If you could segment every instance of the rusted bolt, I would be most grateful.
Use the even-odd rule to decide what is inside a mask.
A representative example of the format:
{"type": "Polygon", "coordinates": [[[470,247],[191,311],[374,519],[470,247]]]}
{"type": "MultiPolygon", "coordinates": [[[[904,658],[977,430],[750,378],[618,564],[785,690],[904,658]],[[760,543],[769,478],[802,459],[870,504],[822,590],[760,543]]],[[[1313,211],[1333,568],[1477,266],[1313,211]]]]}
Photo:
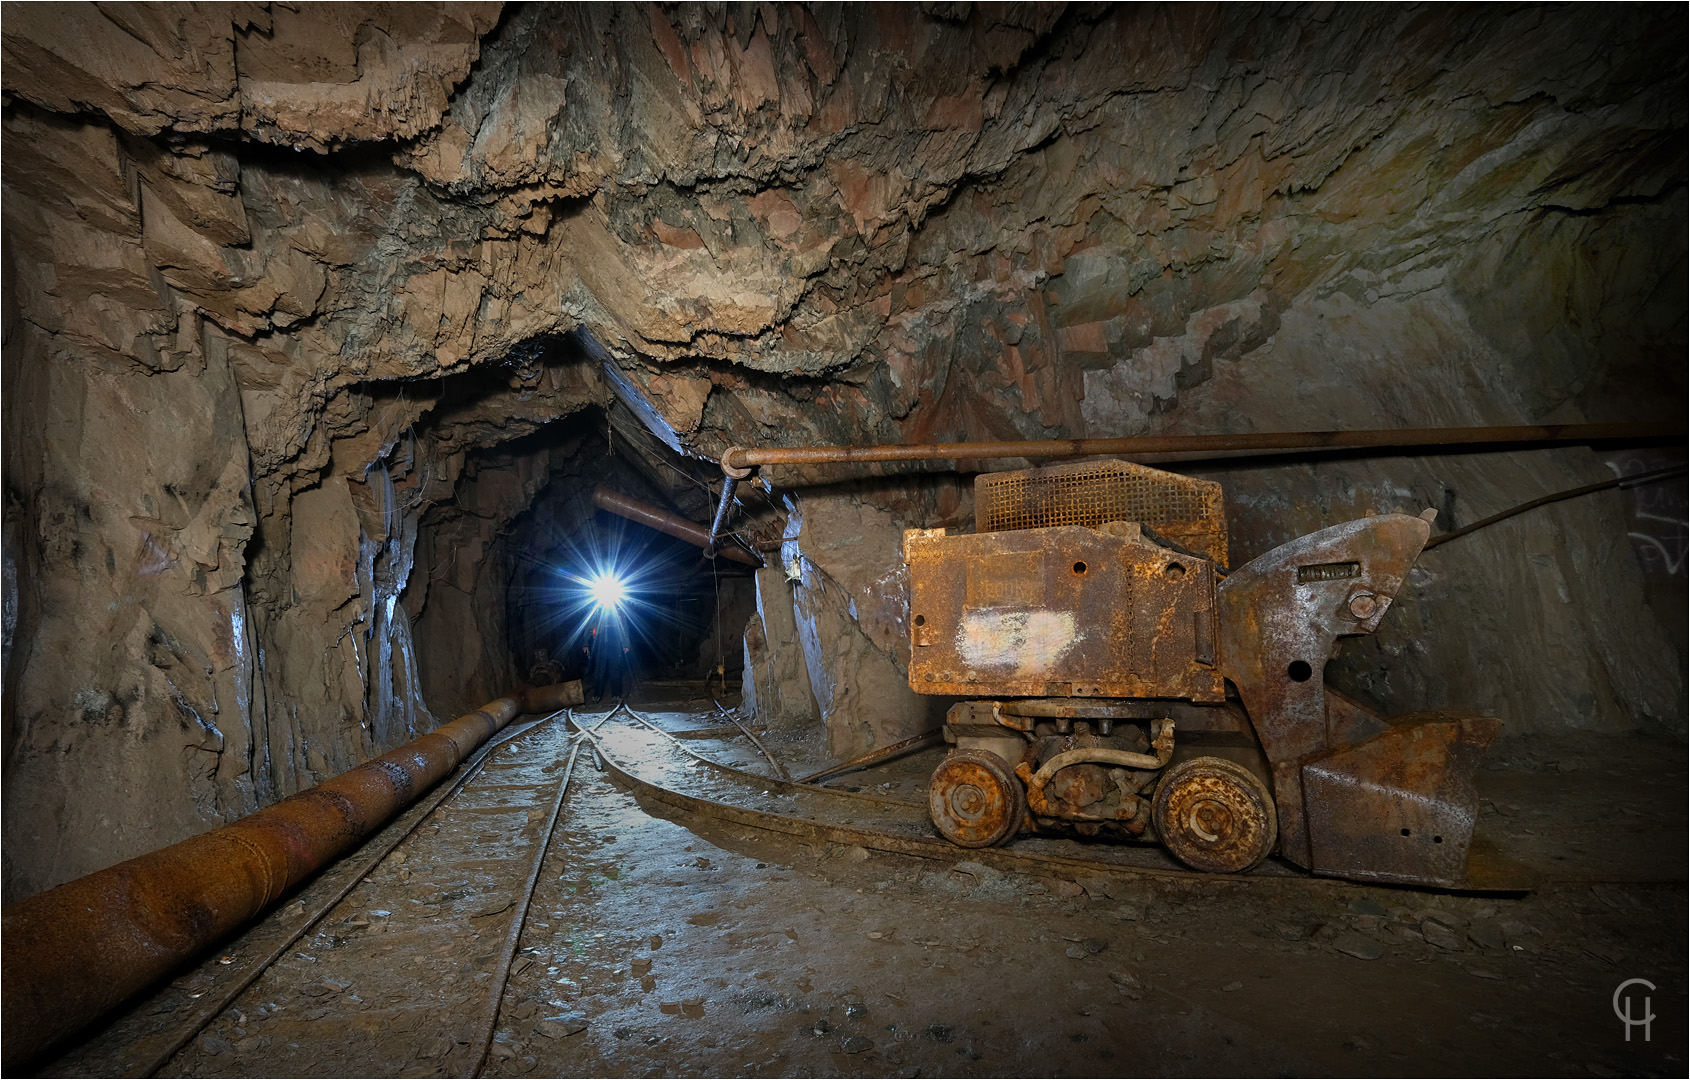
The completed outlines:
{"type": "Polygon", "coordinates": [[[1370,592],[1362,591],[1356,593],[1350,598],[1349,605],[1350,614],[1358,620],[1364,621],[1370,619],[1381,609],[1382,605],[1379,596],[1370,592]]]}
{"type": "Polygon", "coordinates": [[[1211,800],[1203,800],[1193,807],[1189,823],[1193,832],[1209,842],[1214,842],[1232,828],[1232,815],[1226,806],[1211,800]]]}
{"type": "Polygon", "coordinates": [[[954,793],[952,799],[952,805],[965,816],[971,818],[979,815],[983,808],[985,801],[984,793],[972,785],[965,784],[959,786],[954,793]]]}

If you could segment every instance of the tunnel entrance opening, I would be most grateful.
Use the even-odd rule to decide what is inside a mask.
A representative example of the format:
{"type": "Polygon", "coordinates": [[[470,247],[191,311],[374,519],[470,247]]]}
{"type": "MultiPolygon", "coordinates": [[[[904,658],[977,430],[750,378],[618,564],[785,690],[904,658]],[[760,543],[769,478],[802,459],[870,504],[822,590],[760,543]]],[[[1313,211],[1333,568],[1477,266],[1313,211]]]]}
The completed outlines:
{"type": "MultiPolygon", "coordinates": [[[[664,447],[616,400],[589,406],[521,437],[468,452],[452,496],[423,513],[418,531],[417,568],[403,597],[413,623],[425,699],[437,715],[471,706],[491,688],[526,681],[584,678],[589,694],[620,697],[638,683],[667,680],[707,681],[719,696],[737,687],[743,665],[742,633],[755,605],[750,567],[724,558],[707,559],[700,547],[594,506],[593,491],[604,488],[679,518],[701,522],[713,497],[706,467],[664,447]],[[625,585],[626,599],[614,607],[595,600],[593,583],[611,577],[625,585]]],[[[751,523],[766,529],[771,506],[751,523]]]]}

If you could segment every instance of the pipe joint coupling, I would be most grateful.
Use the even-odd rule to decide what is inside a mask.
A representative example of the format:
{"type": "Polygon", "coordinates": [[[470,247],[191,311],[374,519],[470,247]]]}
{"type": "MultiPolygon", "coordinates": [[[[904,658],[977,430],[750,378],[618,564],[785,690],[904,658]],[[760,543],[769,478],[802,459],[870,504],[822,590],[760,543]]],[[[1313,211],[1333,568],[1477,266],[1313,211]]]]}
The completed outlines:
{"type": "Polygon", "coordinates": [[[730,461],[737,454],[746,452],[746,448],[737,446],[731,446],[721,455],[720,466],[725,476],[735,480],[744,480],[752,474],[754,467],[750,466],[741,467],[732,465],[730,461]]]}

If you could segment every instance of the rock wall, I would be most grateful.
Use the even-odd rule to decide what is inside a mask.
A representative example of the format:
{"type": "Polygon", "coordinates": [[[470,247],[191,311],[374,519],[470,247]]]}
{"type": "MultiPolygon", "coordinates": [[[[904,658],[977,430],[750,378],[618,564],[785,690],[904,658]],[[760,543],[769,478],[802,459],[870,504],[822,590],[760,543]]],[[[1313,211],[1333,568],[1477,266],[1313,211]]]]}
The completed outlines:
{"type": "MultiPolygon", "coordinates": [[[[544,500],[554,468],[479,457],[589,409],[603,410],[656,492],[699,520],[710,498],[690,457],[747,444],[1683,417],[1685,391],[1685,67],[1681,21],[1670,10],[1593,7],[761,5],[258,5],[8,7],[3,45],[5,562],[5,896],[10,899],[225,820],[391,745],[514,676],[506,599],[515,566],[508,526],[544,500]]],[[[1683,592],[1682,496],[1646,579],[1624,535],[1640,529],[1619,495],[1542,512],[1430,554],[1410,597],[1346,672],[1393,709],[1456,701],[1495,706],[1513,727],[1684,728],[1682,634],[1661,629],[1683,592]]],[[[1565,451],[1210,471],[1228,482],[1240,554],[1365,508],[1427,503],[1459,522],[1607,471],[1598,455],[1565,451]]],[[[818,646],[856,656],[857,673],[819,659],[822,688],[896,681],[896,645],[866,594],[891,550],[836,571],[816,529],[794,541],[816,579],[796,590],[818,646]]],[[[943,516],[944,485],[836,497],[801,486],[846,479],[835,470],[768,470],[811,523],[855,516],[866,536],[943,516]]],[[[817,694],[841,752],[892,729],[817,694]]]]}
{"type": "Polygon", "coordinates": [[[742,704],[764,723],[804,727],[820,720],[797,623],[793,587],[782,564],[759,569],[755,577],[756,612],[747,623],[743,639],[742,704]]]}
{"type": "MultiPolygon", "coordinates": [[[[829,752],[842,759],[914,735],[940,724],[951,700],[919,696],[909,688],[908,574],[903,559],[903,530],[907,527],[960,523],[961,491],[953,478],[949,483],[849,485],[845,490],[824,490],[788,501],[789,515],[780,552],[780,573],[789,580],[792,615],[810,695],[826,729],[829,752]]],[[[773,590],[761,599],[770,607],[783,599],[773,590]]]]}

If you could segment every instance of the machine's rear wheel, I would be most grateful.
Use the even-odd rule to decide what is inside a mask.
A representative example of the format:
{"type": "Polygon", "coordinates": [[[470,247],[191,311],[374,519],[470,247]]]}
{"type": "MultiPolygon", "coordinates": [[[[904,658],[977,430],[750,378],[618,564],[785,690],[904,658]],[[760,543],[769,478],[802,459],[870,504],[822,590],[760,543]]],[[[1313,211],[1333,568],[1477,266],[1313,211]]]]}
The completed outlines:
{"type": "Polygon", "coordinates": [[[1019,831],[1026,814],[1026,799],[1023,786],[1005,761],[996,754],[982,750],[957,750],[940,762],[930,781],[929,804],[932,820],[943,836],[959,846],[970,848],[990,847],[1006,842],[1019,831]]]}
{"type": "Polygon", "coordinates": [[[1251,869],[1265,859],[1277,843],[1277,816],[1272,797],[1265,784],[1250,769],[1221,758],[1205,756],[1188,759],[1167,769],[1157,786],[1152,803],[1153,822],[1164,845],[1184,864],[1204,872],[1233,873],[1251,869]]]}

